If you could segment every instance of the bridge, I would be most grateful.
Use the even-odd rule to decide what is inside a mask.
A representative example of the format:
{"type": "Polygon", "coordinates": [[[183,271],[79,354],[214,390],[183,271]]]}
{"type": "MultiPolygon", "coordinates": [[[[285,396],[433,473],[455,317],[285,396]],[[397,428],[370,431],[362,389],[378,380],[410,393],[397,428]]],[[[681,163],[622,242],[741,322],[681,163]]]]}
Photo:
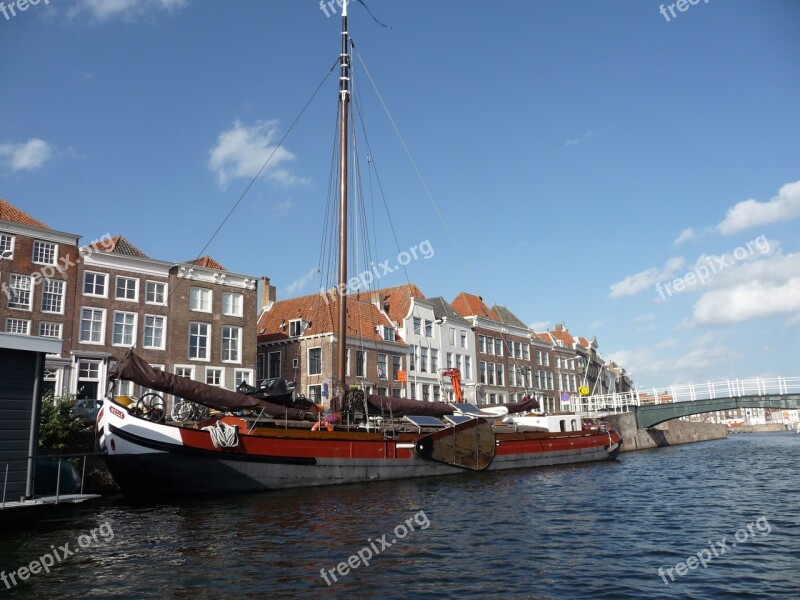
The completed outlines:
{"type": "Polygon", "coordinates": [[[648,428],[672,419],[696,414],[744,408],[771,408],[800,409],[800,377],[787,378],[778,377],[743,380],[738,379],[645,390],[635,390],[630,392],[588,396],[572,399],[573,409],[585,416],[595,417],[612,413],[635,412],[638,428],[648,428]]]}

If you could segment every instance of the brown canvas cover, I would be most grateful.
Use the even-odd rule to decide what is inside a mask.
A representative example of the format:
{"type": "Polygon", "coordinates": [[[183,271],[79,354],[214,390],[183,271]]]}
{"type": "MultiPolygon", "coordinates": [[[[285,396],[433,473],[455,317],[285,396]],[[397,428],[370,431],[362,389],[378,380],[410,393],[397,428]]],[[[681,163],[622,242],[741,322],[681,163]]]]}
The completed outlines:
{"type": "Polygon", "coordinates": [[[281,406],[247,395],[212,386],[180,376],[154,369],[145,361],[130,349],[109,375],[110,380],[118,379],[131,381],[141,386],[179,397],[220,411],[233,411],[245,409],[264,409],[265,413],[274,418],[285,418],[295,420],[316,420],[316,416],[310,412],[281,406]]]}
{"type": "MultiPolygon", "coordinates": [[[[447,415],[452,415],[455,411],[452,405],[447,403],[422,401],[414,399],[399,398],[375,395],[371,395],[366,398],[370,408],[398,417],[407,416],[429,416],[441,418],[447,415]]],[[[499,405],[507,408],[509,414],[525,412],[539,408],[539,402],[532,398],[526,398],[519,402],[499,405]]]]}

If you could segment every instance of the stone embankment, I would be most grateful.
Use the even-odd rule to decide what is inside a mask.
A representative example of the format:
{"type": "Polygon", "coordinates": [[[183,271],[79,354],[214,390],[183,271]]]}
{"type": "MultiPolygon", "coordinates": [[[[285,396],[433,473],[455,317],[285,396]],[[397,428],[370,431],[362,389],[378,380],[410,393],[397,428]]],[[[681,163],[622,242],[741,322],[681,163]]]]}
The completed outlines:
{"type": "Polygon", "coordinates": [[[649,429],[637,429],[635,417],[631,412],[625,414],[609,415],[608,419],[621,434],[624,440],[622,452],[639,450],[727,438],[728,429],[724,424],[701,423],[677,420],[668,421],[649,429]]]}
{"type": "Polygon", "coordinates": [[[751,425],[746,425],[731,427],[728,428],[729,433],[743,433],[766,432],[778,432],[787,431],[787,426],[781,423],[773,423],[769,424],[751,425]]]}

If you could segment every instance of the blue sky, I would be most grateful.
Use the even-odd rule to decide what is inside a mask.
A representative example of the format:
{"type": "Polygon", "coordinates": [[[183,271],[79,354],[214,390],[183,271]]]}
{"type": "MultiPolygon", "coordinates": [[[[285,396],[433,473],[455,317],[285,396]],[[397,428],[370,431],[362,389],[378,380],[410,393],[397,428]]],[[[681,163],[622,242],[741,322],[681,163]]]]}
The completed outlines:
{"type": "MultiPolygon", "coordinates": [[[[407,276],[428,295],[453,299],[461,290],[481,294],[487,302],[505,305],[537,328],[565,322],[573,333],[598,338],[602,354],[622,362],[643,386],[727,378],[800,374],[792,344],[800,333],[800,64],[800,4],[794,1],[703,0],[667,21],[654,0],[534,2],[529,1],[373,0],[366,2],[388,29],[377,25],[360,5],[352,4],[350,31],[446,222],[439,217],[382,110],[356,57],[356,81],[375,161],[402,251],[427,240],[435,255],[410,262],[407,276]]],[[[0,196],[59,230],[80,233],[88,242],[106,233],[124,235],[153,258],[178,261],[196,257],[337,58],[339,18],[325,16],[316,0],[50,0],[0,21],[0,196]]],[[[271,278],[283,298],[319,290],[318,268],[334,131],[336,80],[332,75],[268,167],[206,252],[232,271],[271,278]]],[[[379,194],[366,194],[365,202],[376,231],[370,257],[396,265],[398,253],[379,194]]],[[[407,283],[399,270],[378,280],[381,287],[407,283]]],[[[364,189],[369,189],[369,166],[363,162],[364,189]]]]}

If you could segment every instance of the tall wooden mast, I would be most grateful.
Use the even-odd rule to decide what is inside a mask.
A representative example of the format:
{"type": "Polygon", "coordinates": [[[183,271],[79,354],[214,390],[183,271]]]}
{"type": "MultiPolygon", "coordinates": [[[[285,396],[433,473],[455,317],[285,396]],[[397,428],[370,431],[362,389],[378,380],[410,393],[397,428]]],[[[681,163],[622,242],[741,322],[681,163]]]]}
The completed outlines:
{"type": "Polygon", "coordinates": [[[340,167],[339,180],[339,211],[338,286],[339,308],[337,333],[338,338],[335,375],[337,387],[342,394],[345,388],[346,349],[347,343],[347,227],[348,203],[348,122],[350,97],[350,61],[347,7],[348,1],[342,2],[342,49],[340,57],[340,80],[339,93],[340,127],[339,163],[340,167]]]}

